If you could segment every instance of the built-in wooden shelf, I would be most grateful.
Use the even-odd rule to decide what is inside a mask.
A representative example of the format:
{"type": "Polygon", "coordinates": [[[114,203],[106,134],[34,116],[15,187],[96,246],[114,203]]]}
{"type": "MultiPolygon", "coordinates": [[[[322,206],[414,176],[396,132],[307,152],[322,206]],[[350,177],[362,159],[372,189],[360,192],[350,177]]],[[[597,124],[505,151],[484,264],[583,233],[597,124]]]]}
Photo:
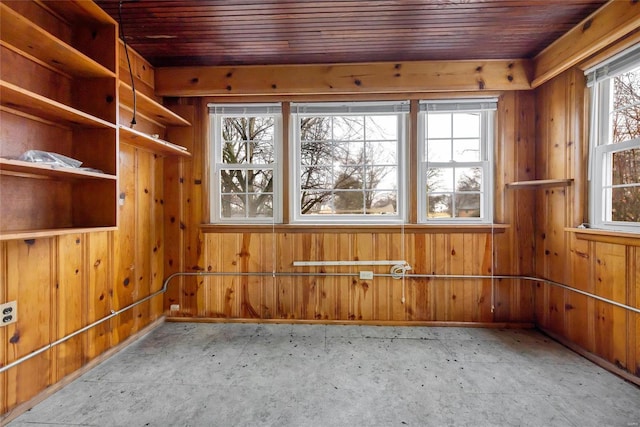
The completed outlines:
{"type": "Polygon", "coordinates": [[[76,179],[93,179],[116,180],[117,176],[106,174],[93,172],[75,168],[54,167],[50,165],[28,162],[17,160],[0,158],[0,171],[5,174],[35,178],[40,178],[63,179],[69,180],[76,179]]]}
{"type": "Polygon", "coordinates": [[[2,37],[4,43],[72,76],[85,77],[115,77],[115,73],[73,47],[64,42],[4,4],[0,3],[0,27],[2,27],[2,37]]]}
{"type": "Polygon", "coordinates": [[[119,128],[121,141],[125,143],[152,151],[160,154],[171,155],[185,156],[187,157],[191,155],[186,148],[158,138],[153,137],[144,133],[121,125],[119,128]]]}
{"type": "Polygon", "coordinates": [[[74,126],[96,128],[115,128],[115,124],[106,121],[51,99],[45,97],[12,84],[5,81],[0,80],[0,105],[58,123],[64,121],[67,125],[74,126]]]}
{"type": "MultiPolygon", "coordinates": [[[[137,112],[154,121],[166,126],[191,126],[191,123],[185,119],[141,92],[136,91],[136,106],[137,112]]],[[[120,104],[133,109],[133,92],[131,86],[120,80],[119,87],[120,104]]]]}
{"type": "Polygon", "coordinates": [[[541,180],[517,181],[505,184],[506,188],[511,188],[515,189],[520,188],[551,187],[558,186],[566,186],[571,185],[574,179],[545,179],[541,180]]]}
{"type": "Polygon", "coordinates": [[[107,227],[83,227],[63,228],[49,229],[27,230],[14,231],[0,232],[0,241],[7,240],[27,240],[41,238],[45,238],[62,235],[80,233],[85,233],[117,230],[117,227],[113,226],[107,227]]]}

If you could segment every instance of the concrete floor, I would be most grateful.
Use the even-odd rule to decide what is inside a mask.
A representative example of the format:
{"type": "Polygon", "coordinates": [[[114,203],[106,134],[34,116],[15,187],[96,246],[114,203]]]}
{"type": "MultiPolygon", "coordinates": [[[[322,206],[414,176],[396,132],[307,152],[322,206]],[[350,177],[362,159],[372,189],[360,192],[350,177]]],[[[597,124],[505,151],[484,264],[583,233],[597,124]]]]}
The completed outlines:
{"type": "Polygon", "coordinates": [[[609,373],[535,331],[527,330],[496,330],[464,328],[165,323],[147,336],[98,366],[12,422],[9,426],[261,426],[407,426],[614,426],[631,427],[640,425],[640,389],[609,373]]]}

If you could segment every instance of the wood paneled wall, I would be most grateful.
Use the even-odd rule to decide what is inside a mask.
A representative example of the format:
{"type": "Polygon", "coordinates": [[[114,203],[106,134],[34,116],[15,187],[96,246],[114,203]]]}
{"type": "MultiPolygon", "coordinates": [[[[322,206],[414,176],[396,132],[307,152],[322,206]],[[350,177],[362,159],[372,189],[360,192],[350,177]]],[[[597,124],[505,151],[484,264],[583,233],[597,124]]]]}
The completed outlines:
{"type": "MultiPolygon", "coordinates": [[[[4,366],[107,315],[136,301],[161,288],[164,275],[162,268],[164,253],[163,222],[163,160],[148,152],[121,144],[120,159],[120,192],[125,202],[120,206],[118,231],[67,234],[53,237],[30,240],[14,240],[0,242],[0,302],[18,300],[18,322],[0,329],[0,360],[4,366]]],[[[163,313],[162,297],[158,296],[63,343],[15,367],[0,375],[0,413],[2,414],[30,399],[151,323],[163,313]]]]}
{"type": "MultiPolygon", "coordinates": [[[[203,233],[199,225],[206,222],[204,205],[208,201],[206,182],[207,129],[205,104],[193,99],[185,100],[183,108],[192,110],[192,128],[173,131],[203,133],[193,136],[192,157],[166,167],[167,229],[166,274],[177,271],[268,272],[358,272],[353,268],[293,268],[293,261],[325,260],[406,259],[413,267],[412,273],[439,274],[533,274],[534,194],[503,191],[505,183],[535,177],[534,162],[535,102],[533,92],[505,92],[500,98],[497,122],[495,192],[496,221],[510,225],[493,236],[489,230],[460,232],[426,226],[402,233],[397,227],[364,232],[341,228],[340,232],[316,230],[289,232],[284,228],[274,233],[256,228],[226,230],[222,227],[203,233]]],[[[164,305],[178,304],[181,310],[170,312],[173,316],[237,319],[286,319],[332,321],[408,322],[423,321],[530,322],[533,318],[532,284],[515,280],[472,280],[415,279],[405,281],[403,302],[403,281],[378,277],[368,281],[353,277],[274,277],[268,276],[185,277],[172,281],[164,305]]],[[[375,272],[388,273],[388,268],[376,268],[375,272]]],[[[181,134],[177,139],[184,141],[190,139],[181,134]]]]}
{"type": "MultiPolygon", "coordinates": [[[[640,307],[640,249],[638,239],[612,239],[594,234],[589,240],[579,238],[575,232],[564,230],[586,221],[588,144],[586,131],[588,100],[583,71],[572,68],[536,89],[538,119],[537,128],[537,178],[574,178],[572,185],[527,191],[536,192],[536,275],[631,306],[640,307]]],[[[538,285],[535,291],[535,315],[537,324],[636,376],[640,376],[640,315],[576,293],[547,285],[538,285]]]]}

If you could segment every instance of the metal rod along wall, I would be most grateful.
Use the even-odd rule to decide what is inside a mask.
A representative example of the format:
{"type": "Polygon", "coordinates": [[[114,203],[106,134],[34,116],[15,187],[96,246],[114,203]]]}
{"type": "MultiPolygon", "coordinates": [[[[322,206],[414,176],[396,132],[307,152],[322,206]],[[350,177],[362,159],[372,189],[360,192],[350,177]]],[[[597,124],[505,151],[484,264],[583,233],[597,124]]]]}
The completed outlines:
{"type": "MultiPolygon", "coordinates": [[[[167,291],[169,283],[176,277],[187,276],[261,276],[284,277],[340,277],[344,276],[359,277],[359,273],[304,273],[296,272],[292,273],[260,272],[241,273],[235,272],[176,272],[166,278],[161,289],[137,301],[108,315],[78,330],[32,352],[0,368],[0,374],[64,342],[114,317],[167,291]]],[[[523,280],[548,284],[567,290],[640,314],[640,308],[633,307],[556,282],[551,280],[529,276],[509,275],[457,275],[435,274],[406,274],[403,276],[409,279],[415,278],[438,279],[499,279],[523,280]]],[[[392,277],[398,279],[397,275],[391,274],[374,274],[374,277],[392,277]]]]}

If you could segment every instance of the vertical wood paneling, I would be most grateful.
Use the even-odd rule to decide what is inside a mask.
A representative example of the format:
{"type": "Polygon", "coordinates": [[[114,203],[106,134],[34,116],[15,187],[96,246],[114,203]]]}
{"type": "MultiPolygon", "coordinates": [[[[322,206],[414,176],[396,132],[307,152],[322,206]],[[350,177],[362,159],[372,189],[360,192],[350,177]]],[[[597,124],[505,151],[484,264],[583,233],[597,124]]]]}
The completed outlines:
{"type": "MultiPolygon", "coordinates": [[[[7,347],[6,354],[9,363],[49,343],[51,339],[51,293],[55,286],[55,273],[53,239],[43,239],[11,241],[7,242],[6,289],[5,297],[8,301],[17,300],[19,305],[18,322],[4,327],[7,347]]],[[[51,383],[51,352],[47,351],[7,372],[7,384],[6,395],[8,408],[28,399],[51,383]]]]}
{"type": "MultiPolygon", "coordinates": [[[[152,165],[153,183],[153,214],[152,223],[149,233],[151,238],[152,246],[150,254],[151,258],[150,269],[151,267],[150,293],[158,291],[162,288],[164,279],[163,265],[164,261],[164,251],[165,247],[164,232],[164,159],[154,154],[152,165]]],[[[143,319],[145,324],[155,320],[164,312],[163,299],[162,295],[150,300],[150,315],[148,319],[143,319]]]]}
{"type": "MultiPolygon", "coordinates": [[[[87,317],[87,323],[91,323],[109,314],[113,306],[112,297],[112,286],[111,261],[110,254],[112,249],[110,233],[103,232],[87,234],[87,249],[88,269],[86,278],[88,303],[87,317]]],[[[108,349],[111,343],[110,336],[111,325],[112,321],[106,321],[88,331],[89,342],[87,352],[90,359],[99,355],[108,349]]]]}
{"type": "MultiPolygon", "coordinates": [[[[114,306],[119,309],[133,302],[135,297],[133,293],[136,286],[136,237],[137,233],[136,220],[136,149],[129,145],[121,144],[119,155],[119,213],[119,228],[114,234],[114,306]]],[[[116,325],[113,338],[114,342],[119,342],[126,338],[133,327],[134,320],[132,310],[120,315],[115,321],[116,325]]]]}
{"type": "MultiPolygon", "coordinates": [[[[153,184],[154,180],[153,169],[153,154],[142,150],[137,150],[136,161],[136,190],[136,209],[135,270],[135,280],[137,284],[133,293],[134,300],[138,300],[150,293],[151,275],[151,259],[153,252],[153,220],[155,216],[153,212],[153,184]]],[[[134,331],[138,330],[145,326],[150,316],[148,300],[132,309],[132,314],[134,318],[134,331]]]]}
{"type": "MultiPolygon", "coordinates": [[[[583,74],[578,68],[567,71],[536,90],[538,115],[536,158],[539,178],[573,178],[572,185],[536,191],[537,248],[535,257],[537,274],[616,301],[637,307],[636,247],[619,244],[581,240],[565,231],[564,227],[574,227],[586,219],[587,187],[586,173],[588,153],[585,113],[588,107],[583,74]]],[[[617,307],[572,292],[541,285],[536,287],[536,321],[543,327],[553,331],[634,375],[639,375],[637,359],[637,316],[617,307]]]]}
{"type": "MultiPolygon", "coordinates": [[[[85,234],[71,234],[57,237],[57,251],[60,256],[57,257],[58,265],[58,281],[55,290],[53,317],[52,326],[56,327],[54,338],[59,339],[82,328],[86,322],[85,313],[87,308],[85,304],[87,298],[83,280],[86,276],[84,255],[85,249],[85,234]]],[[[87,361],[84,352],[86,345],[86,334],[82,334],[71,339],[54,348],[54,360],[55,364],[54,375],[54,382],[80,368],[87,361]]]]}

